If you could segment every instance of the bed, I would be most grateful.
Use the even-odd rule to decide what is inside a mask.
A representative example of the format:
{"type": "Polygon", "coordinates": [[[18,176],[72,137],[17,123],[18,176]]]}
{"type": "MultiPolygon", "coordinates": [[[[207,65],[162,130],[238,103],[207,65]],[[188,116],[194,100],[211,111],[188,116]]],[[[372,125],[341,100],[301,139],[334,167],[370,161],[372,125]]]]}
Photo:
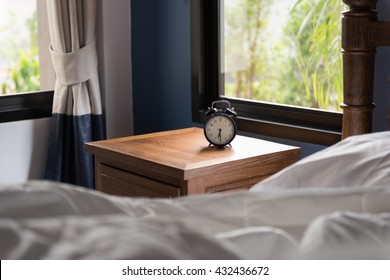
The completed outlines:
{"type": "Polygon", "coordinates": [[[51,182],[36,181],[15,185],[2,185],[0,189],[0,259],[290,259],[369,258],[390,259],[390,132],[379,132],[357,136],[352,136],[330,147],[302,160],[254,186],[251,190],[233,193],[193,196],[170,199],[131,198],[108,195],[79,187],[51,182]]]}
{"type": "Polygon", "coordinates": [[[344,101],[343,108],[343,140],[336,144],[301,160],[271,177],[254,185],[249,191],[164,199],[136,198],[113,196],[67,184],[44,181],[32,181],[21,184],[0,184],[0,259],[7,259],[231,259],[390,259],[390,131],[372,133],[373,89],[373,74],[376,47],[390,45],[390,23],[377,21],[376,14],[371,8],[376,2],[372,0],[343,0],[351,8],[343,14],[344,101]]]}

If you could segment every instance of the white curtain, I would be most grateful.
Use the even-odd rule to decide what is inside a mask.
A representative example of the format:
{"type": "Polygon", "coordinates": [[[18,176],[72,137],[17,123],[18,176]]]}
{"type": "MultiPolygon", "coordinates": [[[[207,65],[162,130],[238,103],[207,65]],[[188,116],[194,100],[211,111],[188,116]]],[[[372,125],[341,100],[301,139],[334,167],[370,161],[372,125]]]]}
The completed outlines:
{"type": "Polygon", "coordinates": [[[53,106],[53,113],[49,145],[48,157],[46,165],[46,179],[82,185],[89,188],[94,188],[93,161],[92,156],[84,152],[84,143],[104,139],[105,135],[104,119],[102,113],[102,109],[97,66],[98,62],[95,39],[96,13],[96,0],[47,0],[47,8],[51,42],[50,51],[56,75],[56,79],[53,106]]]}

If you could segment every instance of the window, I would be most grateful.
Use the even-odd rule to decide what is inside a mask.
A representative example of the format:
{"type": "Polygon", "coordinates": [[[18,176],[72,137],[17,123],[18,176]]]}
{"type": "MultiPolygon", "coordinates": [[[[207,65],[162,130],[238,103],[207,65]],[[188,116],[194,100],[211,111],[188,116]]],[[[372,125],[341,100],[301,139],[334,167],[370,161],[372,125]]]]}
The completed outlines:
{"type": "Polygon", "coordinates": [[[193,120],[203,121],[204,110],[216,99],[227,99],[235,108],[239,115],[237,123],[240,130],[278,137],[326,145],[333,144],[340,139],[342,114],[337,111],[341,96],[342,81],[340,48],[339,44],[341,8],[337,3],[342,1],[268,0],[205,0],[191,2],[192,66],[193,120]],[[318,27],[317,33],[314,32],[314,20],[321,16],[331,23],[318,27]],[[321,46],[325,49],[318,52],[319,46],[305,45],[309,38],[321,43],[327,38],[329,43],[321,46]],[[290,45],[291,41],[298,40],[297,31],[302,38],[298,45],[290,45]],[[333,60],[328,60],[324,63],[318,59],[329,54],[333,60]],[[286,19],[290,15],[288,25],[279,25],[281,18],[286,19]],[[310,53],[312,57],[299,60],[303,52],[310,53]],[[317,4],[317,11],[309,12],[315,8],[312,3],[317,4]]]}
{"type": "Polygon", "coordinates": [[[0,12],[0,30],[2,34],[0,41],[0,94],[9,94],[23,92],[28,92],[40,90],[39,63],[37,23],[36,1],[20,1],[4,0],[0,12]]]}
{"type": "Polygon", "coordinates": [[[4,0],[0,12],[0,115],[0,122],[12,121],[35,118],[47,117],[51,116],[51,110],[53,94],[54,76],[48,52],[48,36],[45,36],[48,32],[45,1],[41,0],[34,1],[28,0],[4,0]],[[38,28],[41,35],[38,37],[38,28]]]}

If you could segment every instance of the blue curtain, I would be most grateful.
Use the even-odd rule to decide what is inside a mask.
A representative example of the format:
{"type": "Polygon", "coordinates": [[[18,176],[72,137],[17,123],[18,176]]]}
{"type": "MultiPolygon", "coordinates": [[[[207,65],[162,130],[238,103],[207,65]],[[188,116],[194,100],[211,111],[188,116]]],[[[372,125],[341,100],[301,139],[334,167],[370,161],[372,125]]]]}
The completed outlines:
{"type": "Polygon", "coordinates": [[[104,124],[104,120],[103,116],[99,115],[69,116],[62,114],[53,114],[51,122],[49,146],[48,156],[46,164],[46,179],[75,184],[89,188],[94,189],[94,164],[92,155],[84,152],[84,144],[91,141],[100,140],[105,138],[104,124]]]}
{"type": "Polygon", "coordinates": [[[89,188],[94,188],[94,167],[92,155],[85,152],[84,144],[91,141],[101,140],[105,138],[105,125],[101,102],[100,91],[97,69],[97,57],[95,39],[96,5],[96,0],[48,0],[47,5],[51,43],[50,51],[56,75],[56,80],[53,105],[53,113],[50,132],[49,146],[45,174],[45,179],[75,184],[89,188]]]}

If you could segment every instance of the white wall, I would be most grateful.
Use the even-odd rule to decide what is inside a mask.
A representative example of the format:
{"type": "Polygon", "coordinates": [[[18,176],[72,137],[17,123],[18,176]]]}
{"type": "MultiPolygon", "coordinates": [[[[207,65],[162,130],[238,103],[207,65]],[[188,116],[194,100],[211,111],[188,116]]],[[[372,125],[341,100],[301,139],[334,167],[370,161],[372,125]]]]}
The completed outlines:
{"type": "Polygon", "coordinates": [[[44,165],[46,157],[47,142],[48,136],[48,130],[50,118],[46,118],[44,119],[30,120],[5,123],[0,123],[0,182],[20,182],[25,181],[28,179],[39,179],[43,178],[44,172],[44,165]]]}
{"type": "Polygon", "coordinates": [[[127,0],[106,1],[100,0],[98,7],[98,26],[97,35],[99,62],[99,75],[101,79],[101,88],[106,117],[107,127],[107,137],[112,138],[131,135],[133,134],[132,83],[131,52],[131,2],[127,0]]]}

